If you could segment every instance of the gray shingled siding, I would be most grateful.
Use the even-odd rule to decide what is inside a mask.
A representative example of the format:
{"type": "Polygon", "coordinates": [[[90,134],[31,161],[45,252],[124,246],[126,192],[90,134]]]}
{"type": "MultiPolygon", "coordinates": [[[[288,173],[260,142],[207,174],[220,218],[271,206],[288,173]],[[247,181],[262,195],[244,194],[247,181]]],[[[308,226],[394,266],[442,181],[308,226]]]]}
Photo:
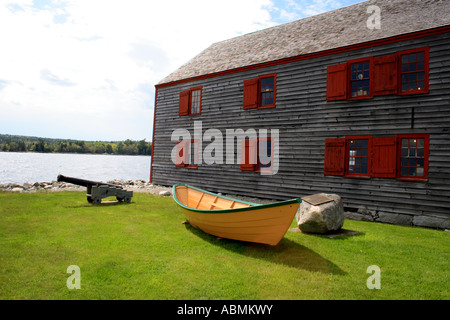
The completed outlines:
{"type": "MultiPolygon", "coordinates": [[[[321,192],[336,193],[342,196],[346,207],[352,209],[364,208],[382,213],[396,213],[412,215],[427,215],[450,218],[450,55],[450,33],[413,40],[265,68],[222,76],[158,89],[153,162],[153,183],[164,185],[184,183],[218,192],[282,200],[321,192]],[[409,182],[386,178],[357,179],[329,176],[324,176],[324,139],[356,135],[388,136],[411,133],[430,133],[429,178],[427,182],[409,182]],[[430,94],[406,96],[378,96],[368,100],[326,102],[326,66],[345,62],[351,59],[392,54],[398,51],[421,47],[430,46],[430,94]],[[193,121],[202,121],[204,131],[210,128],[221,129],[225,138],[225,129],[248,128],[280,129],[280,164],[278,174],[273,176],[263,176],[258,173],[241,171],[239,165],[199,165],[198,169],[176,168],[169,158],[174,144],[170,139],[172,132],[175,128],[188,128],[193,135],[193,121]],[[242,110],[244,80],[268,73],[277,73],[277,100],[275,109],[242,110]],[[200,116],[178,116],[178,102],[179,92],[197,86],[203,86],[202,112],[200,116]],[[415,107],[414,129],[411,129],[411,107],[415,107]]],[[[210,142],[203,142],[204,149],[210,142]]]]}

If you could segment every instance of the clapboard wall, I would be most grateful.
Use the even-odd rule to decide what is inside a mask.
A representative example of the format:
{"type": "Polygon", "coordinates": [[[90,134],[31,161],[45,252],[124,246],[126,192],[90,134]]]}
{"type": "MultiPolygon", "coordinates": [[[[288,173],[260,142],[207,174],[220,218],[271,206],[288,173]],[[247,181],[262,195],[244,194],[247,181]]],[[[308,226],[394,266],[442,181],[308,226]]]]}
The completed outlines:
{"type": "MultiPolygon", "coordinates": [[[[345,207],[351,210],[361,208],[383,212],[416,216],[421,215],[448,219],[450,215],[450,57],[450,33],[446,33],[421,38],[387,44],[320,57],[218,76],[200,80],[173,85],[157,87],[152,166],[152,180],[153,184],[168,185],[185,183],[212,191],[279,200],[304,196],[321,192],[338,194],[343,198],[345,207]],[[324,175],[324,161],[325,139],[356,135],[389,136],[418,133],[430,133],[428,182],[401,181],[387,178],[358,179],[324,175]],[[327,66],[343,63],[349,60],[373,56],[389,55],[404,50],[419,48],[428,45],[430,49],[429,72],[429,93],[409,96],[390,95],[355,101],[326,101],[327,66]],[[221,130],[225,139],[225,129],[280,129],[280,160],[278,174],[271,176],[265,176],[258,173],[241,171],[239,164],[208,165],[200,164],[197,169],[177,168],[172,162],[170,156],[175,143],[171,141],[171,133],[177,128],[188,129],[193,136],[194,121],[202,121],[203,131],[213,128],[221,130]],[[276,108],[243,110],[243,84],[244,80],[276,72],[276,108]],[[178,116],[179,92],[198,86],[203,86],[201,116],[178,116]]],[[[210,143],[205,140],[203,148],[210,143]]]]}

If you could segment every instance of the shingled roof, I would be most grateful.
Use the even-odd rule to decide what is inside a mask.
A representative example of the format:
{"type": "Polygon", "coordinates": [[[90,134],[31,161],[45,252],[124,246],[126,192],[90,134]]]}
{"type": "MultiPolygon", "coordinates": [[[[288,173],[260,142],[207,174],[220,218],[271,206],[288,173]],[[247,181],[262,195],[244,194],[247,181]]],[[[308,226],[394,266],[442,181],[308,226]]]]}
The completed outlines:
{"type": "Polygon", "coordinates": [[[338,48],[361,43],[450,25],[450,0],[370,0],[361,3],[259,31],[216,43],[212,45],[174,72],[162,80],[159,84],[162,84],[257,64],[338,48]],[[367,24],[368,17],[367,8],[371,5],[375,5],[381,8],[381,29],[368,29],[367,24]]]}

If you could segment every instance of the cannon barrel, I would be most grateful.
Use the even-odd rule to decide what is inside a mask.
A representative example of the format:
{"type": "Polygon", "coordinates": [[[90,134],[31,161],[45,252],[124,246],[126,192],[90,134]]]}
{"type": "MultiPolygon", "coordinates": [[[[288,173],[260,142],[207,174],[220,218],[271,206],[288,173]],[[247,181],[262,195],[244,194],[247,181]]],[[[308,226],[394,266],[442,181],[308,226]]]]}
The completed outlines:
{"type": "Polygon", "coordinates": [[[109,186],[122,189],[122,187],[118,185],[111,184],[102,182],[87,180],[78,178],[68,177],[60,174],[59,176],[58,174],[57,181],[60,182],[64,182],[71,183],[76,185],[83,186],[89,188],[93,186],[98,186],[102,185],[105,186],[109,186]]]}

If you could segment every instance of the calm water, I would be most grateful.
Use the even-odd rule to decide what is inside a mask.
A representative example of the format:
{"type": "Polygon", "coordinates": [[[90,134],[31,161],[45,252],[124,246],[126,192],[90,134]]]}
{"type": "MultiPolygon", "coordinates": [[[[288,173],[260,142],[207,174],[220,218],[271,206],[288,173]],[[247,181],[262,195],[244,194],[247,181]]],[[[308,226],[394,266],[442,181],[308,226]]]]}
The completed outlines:
{"type": "Polygon", "coordinates": [[[150,174],[150,156],[131,156],[76,154],[53,154],[31,153],[22,153],[0,152],[0,184],[13,183],[21,184],[27,182],[49,182],[57,179],[58,174],[91,180],[104,181],[104,182],[115,179],[132,180],[142,179],[148,181],[150,174]]]}

